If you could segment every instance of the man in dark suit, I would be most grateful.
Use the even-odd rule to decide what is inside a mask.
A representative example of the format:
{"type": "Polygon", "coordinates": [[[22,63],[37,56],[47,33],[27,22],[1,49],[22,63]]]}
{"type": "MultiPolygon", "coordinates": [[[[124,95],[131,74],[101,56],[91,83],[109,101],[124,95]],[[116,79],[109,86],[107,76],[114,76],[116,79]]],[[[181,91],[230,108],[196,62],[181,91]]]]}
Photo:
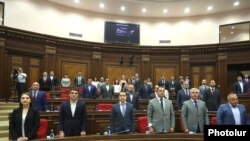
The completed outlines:
{"type": "Polygon", "coordinates": [[[83,77],[81,72],[80,70],[74,80],[74,86],[77,87],[81,87],[85,85],[85,80],[84,75],[83,77]]]}
{"type": "Polygon", "coordinates": [[[126,94],[127,98],[126,99],[127,102],[132,104],[134,109],[138,110],[139,108],[139,98],[138,94],[135,93],[134,89],[134,85],[133,84],[129,84],[128,86],[128,90],[126,94]]]}
{"type": "Polygon", "coordinates": [[[96,97],[97,88],[93,85],[92,84],[92,79],[88,79],[87,84],[86,83],[83,87],[83,91],[82,98],[90,98],[95,99],[96,97]]]}
{"type": "Polygon", "coordinates": [[[51,84],[51,88],[54,86],[58,86],[59,85],[58,80],[58,78],[54,75],[54,71],[50,71],[50,76],[51,84]]]}
{"type": "Polygon", "coordinates": [[[86,107],[85,103],[78,100],[78,91],[76,90],[71,90],[69,95],[70,99],[71,100],[63,102],[60,108],[59,123],[59,135],[60,137],[75,136],[82,136],[86,135],[86,122],[87,120],[86,107]]]}
{"type": "Polygon", "coordinates": [[[175,124],[175,118],[173,105],[171,100],[164,98],[164,91],[165,91],[164,87],[159,87],[157,92],[158,98],[151,99],[148,104],[147,111],[148,126],[151,133],[158,132],[156,133],[163,132],[174,132],[175,124]]]}
{"type": "Polygon", "coordinates": [[[237,80],[238,81],[234,82],[233,87],[233,92],[236,94],[246,94],[247,92],[247,87],[248,87],[246,82],[245,84],[242,80],[242,78],[240,75],[239,77],[238,75],[237,80]]]}
{"type": "Polygon", "coordinates": [[[209,89],[209,86],[207,86],[207,82],[206,79],[203,79],[200,86],[199,87],[199,96],[200,100],[203,100],[204,98],[204,93],[206,89],[209,89]]]}
{"type": "Polygon", "coordinates": [[[196,88],[192,88],[190,91],[191,99],[187,101],[184,102],[182,107],[181,114],[182,123],[184,130],[184,132],[188,132],[187,133],[191,131],[196,133],[203,133],[204,131],[204,125],[208,125],[209,123],[208,112],[204,101],[200,100],[199,99],[199,90],[196,88]]]}
{"type": "Polygon", "coordinates": [[[51,80],[48,76],[48,73],[47,72],[43,72],[43,76],[39,79],[38,83],[40,84],[40,90],[43,91],[50,91],[51,87],[51,80]]]}
{"type": "Polygon", "coordinates": [[[40,86],[38,82],[34,82],[32,85],[32,89],[30,90],[29,94],[32,98],[32,101],[33,107],[37,108],[40,111],[46,111],[48,109],[46,95],[44,91],[40,91],[39,88],[40,86]]]}
{"type": "Polygon", "coordinates": [[[140,97],[142,99],[149,99],[150,98],[151,90],[152,92],[151,87],[149,84],[148,86],[148,82],[146,78],[144,81],[144,84],[142,84],[139,91],[140,97]]]}
{"type": "Polygon", "coordinates": [[[238,98],[236,94],[229,94],[227,97],[228,103],[222,104],[219,107],[217,111],[216,117],[216,121],[218,125],[247,125],[248,119],[248,115],[245,106],[241,104],[238,104],[238,98]]]}
{"type": "Polygon", "coordinates": [[[165,88],[165,89],[169,91],[170,87],[170,86],[169,82],[165,79],[165,76],[162,76],[160,80],[158,81],[158,85],[165,88]]]}
{"type": "Polygon", "coordinates": [[[189,83],[186,81],[184,81],[183,84],[183,89],[178,91],[177,96],[177,106],[178,110],[181,110],[183,103],[184,102],[190,99],[190,94],[189,83]]]}
{"type": "Polygon", "coordinates": [[[135,124],[134,125],[135,117],[133,107],[133,105],[129,103],[126,102],[126,93],[124,92],[120,92],[118,98],[119,98],[119,102],[118,103],[113,105],[112,107],[110,121],[110,126],[111,132],[112,134],[119,133],[132,133],[134,132],[135,124]]]}
{"type": "Polygon", "coordinates": [[[100,94],[102,99],[112,99],[114,95],[114,89],[113,84],[112,86],[109,82],[109,81],[108,77],[105,81],[105,84],[101,85],[100,90],[100,94]]]}
{"type": "Polygon", "coordinates": [[[217,87],[216,89],[215,86],[216,85],[215,80],[211,80],[209,84],[210,86],[210,87],[204,91],[204,94],[203,99],[206,104],[206,106],[208,109],[208,111],[217,111],[218,108],[221,102],[221,96],[220,91],[217,87]]]}

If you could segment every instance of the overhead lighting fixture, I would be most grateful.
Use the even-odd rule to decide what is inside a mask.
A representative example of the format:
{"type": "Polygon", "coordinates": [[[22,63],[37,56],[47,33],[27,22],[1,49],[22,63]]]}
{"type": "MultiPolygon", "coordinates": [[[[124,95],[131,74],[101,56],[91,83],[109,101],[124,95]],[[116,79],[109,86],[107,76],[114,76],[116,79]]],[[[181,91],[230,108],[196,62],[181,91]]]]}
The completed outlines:
{"type": "Polygon", "coordinates": [[[144,13],[148,10],[145,8],[143,8],[142,11],[144,13]]]}
{"type": "Polygon", "coordinates": [[[237,2],[234,2],[234,6],[238,6],[239,5],[239,1],[235,1],[237,2]]]}
{"type": "Polygon", "coordinates": [[[81,1],[79,0],[74,0],[75,3],[79,3],[81,1]]]}
{"type": "Polygon", "coordinates": [[[211,6],[210,6],[206,9],[209,11],[210,11],[214,8],[211,6]]]}
{"type": "Polygon", "coordinates": [[[106,6],[102,3],[100,3],[99,6],[100,8],[104,8],[106,6]]]}
{"type": "Polygon", "coordinates": [[[163,12],[163,13],[167,13],[168,11],[168,9],[164,9],[163,12]]]}
{"type": "Polygon", "coordinates": [[[190,8],[185,8],[184,11],[185,13],[189,13],[190,12],[190,8]]]}
{"type": "Polygon", "coordinates": [[[123,11],[125,11],[126,8],[123,6],[121,6],[120,10],[123,11]]]}
{"type": "Polygon", "coordinates": [[[231,28],[234,29],[236,27],[232,26],[231,28]]]}

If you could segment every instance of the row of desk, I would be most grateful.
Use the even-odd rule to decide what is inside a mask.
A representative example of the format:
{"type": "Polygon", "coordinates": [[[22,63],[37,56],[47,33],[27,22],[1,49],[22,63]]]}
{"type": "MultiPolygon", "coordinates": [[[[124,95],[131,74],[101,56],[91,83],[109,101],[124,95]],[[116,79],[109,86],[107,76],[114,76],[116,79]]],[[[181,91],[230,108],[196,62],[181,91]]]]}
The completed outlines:
{"type": "MultiPolygon", "coordinates": [[[[171,133],[167,134],[148,134],[150,135],[142,134],[132,134],[126,135],[128,134],[116,135],[90,135],[78,137],[72,137],[56,138],[52,140],[55,141],[73,141],[71,140],[77,141],[81,141],[85,140],[92,141],[107,141],[105,140],[112,141],[152,141],[192,141],[203,141],[204,139],[203,134],[196,134],[178,133],[171,133]]],[[[38,141],[48,141],[52,139],[50,139],[42,139],[38,141]]]]}

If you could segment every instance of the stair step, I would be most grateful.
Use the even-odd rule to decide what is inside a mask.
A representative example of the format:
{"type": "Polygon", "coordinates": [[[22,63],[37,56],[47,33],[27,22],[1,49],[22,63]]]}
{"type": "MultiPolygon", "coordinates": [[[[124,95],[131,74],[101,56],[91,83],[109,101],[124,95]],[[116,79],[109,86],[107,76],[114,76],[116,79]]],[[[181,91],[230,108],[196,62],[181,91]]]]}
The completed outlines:
{"type": "Polygon", "coordinates": [[[7,137],[0,137],[0,141],[9,141],[9,138],[7,137]]]}
{"type": "Polygon", "coordinates": [[[15,105],[11,106],[7,105],[6,106],[4,105],[0,105],[0,110],[12,110],[18,107],[19,106],[13,106],[15,105]]]}
{"type": "Polygon", "coordinates": [[[5,121],[9,120],[8,116],[6,115],[1,115],[0,117],[0,121],[5,121]]]}
{"type": "Polygon", "coordinates": [[[0,137],[8,137],[9,135],[9,134],[8,130],[4,131],[0,131],[0,137]]]}
{"type": "MultiPolygon", "coordinates": [[[[0,131],[2,131],[7,130],[8,132],[9,128],[9,121],[8,120],[6,121],[0,121],[0,131]]],[[[0,137],[1,137],[1,136],[0,135],[0,137]]]]}

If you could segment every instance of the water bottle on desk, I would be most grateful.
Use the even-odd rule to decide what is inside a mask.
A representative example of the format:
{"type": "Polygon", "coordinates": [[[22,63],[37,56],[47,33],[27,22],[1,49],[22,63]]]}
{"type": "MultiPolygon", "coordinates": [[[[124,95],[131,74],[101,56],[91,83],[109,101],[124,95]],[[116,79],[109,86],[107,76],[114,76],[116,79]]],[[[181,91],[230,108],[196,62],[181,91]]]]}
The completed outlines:
{"type": "Polygon", "coordinates": [[[192,133],[195,134],[196,134],[197,128],[196,124],[195,126],[194,124],[192,127],[192,133]]]}
{"type": "Polygon", "coordinates": [[[50,133],[49,137],[50,135],[50,139],[54,139],[55,137],[54,130],[52,129],[51,128],[50,133]]]}
{"type": "Polygon", "coordinates": [[[151,134],[150,133],[149,127],[147,127],[146,134],[147,135],[151,134]]]}

